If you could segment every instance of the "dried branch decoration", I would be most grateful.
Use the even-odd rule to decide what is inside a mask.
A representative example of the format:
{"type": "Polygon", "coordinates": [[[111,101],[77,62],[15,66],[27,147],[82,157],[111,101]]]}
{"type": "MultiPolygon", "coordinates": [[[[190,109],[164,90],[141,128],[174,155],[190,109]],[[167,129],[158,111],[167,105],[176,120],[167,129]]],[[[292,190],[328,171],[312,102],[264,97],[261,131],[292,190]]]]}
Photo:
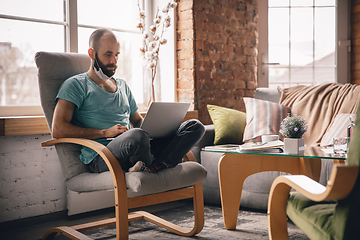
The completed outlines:
{"type": "Polygon", "coordinates": [[[146,16],[145,11],[141,9],[140,5],[138,0],[139,16],[140,21],[137,26],[140,30],[143,36],[143,45],[140,49],[145,61],[147,68],[151,70],[152,86],[152,100],[155,101],[154,80],[155,80],[156,72],[159,56],[160,46],[166,44],[168,40],[163,37],[164,33],[171,25],[171,18],[169,12],[173,9],[177,7],[177,3],[173,0],[169,1],[160,13],[158,8],[155,16],[153,25],[149,26],[149,32],[145,31],[146,26],[145,21],[146,16]]]}

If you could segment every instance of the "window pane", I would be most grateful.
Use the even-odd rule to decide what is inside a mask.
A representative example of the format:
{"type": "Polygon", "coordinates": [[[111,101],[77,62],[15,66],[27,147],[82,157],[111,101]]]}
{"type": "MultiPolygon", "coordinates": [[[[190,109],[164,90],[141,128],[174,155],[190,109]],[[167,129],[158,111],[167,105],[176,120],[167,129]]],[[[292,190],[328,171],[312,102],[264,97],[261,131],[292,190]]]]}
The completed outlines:
{"type": "Polygon", "coordinates": [[[304,66],[309,64],[313,62],[313,8],[291,8],[291,31],[290,35],[291,47],[291,65],[304,66]]]}
{"type": "Polygon", "coordinates": [[[290,2],[291,4],[289,5],[293,7],[295,6],[299,6],[303,7],[305,6],[310,7],[308,6],[313,6],[313,0],[291,0],[290,2]]]}
{"type": "MultiPolygon", "coordinates": [[[[276,8],[269,8],[269,56],[271,56],[270,62],[283,62],[278,60],[281,53],[287,51],[277,47],[276,40],[277,37],[285,39],[280,32],[274,33],[279,25],[281,28],[284,23],[290,24],[289,31],[290,39],[288,44],[290,59],[288,66],[269,66],[269,86],[277,86],[288,87],[301,84],[308,85],[312,85],[336,81],[336,8],[334,0],[304,0],[290,0],[290,7],[276,8]],[[290,19],[278,10],[289,10],[290,19]],[[314,4],[322,7],[315,7],[311,5],[314,4]]],[[[286,47],[284,42],[283,46],[286,47]]]]}
{"type": "Polygon", "coordinates": [[[313,68],[309,67],[301,67],[299,68],[291,68],[290,73],[290,81],[293,85],[291,86],[298,85],[312,85],[313,83],[313,68]]]}
{"type": "Polygon", "coordinates": [[[30,0],[32,1],[26,0],[9,0],[7,1],[2,1],[0,9],[1,14],[11,15],[31,18],[51,20],[56,21],[64,21],[63,0],[30,0]]]}
{"type": "Polygon", "coordinates": [[[268,0],[268,6],[271,7],[288,7],[289,5],[289,1],[291,0],[268,0]]]}
{"type": "Polygon", "coordinates": [[[335,0],[315,0],[315,6],[334,6],[335,8],[336,4],[335,0]]]}
{"type": "Polygon", "coordinates": [[[269,28],[268,32],[269,52],[269,62],[274,63],[279,63],[282,65],[289,65],[289,9],[275,8],[269,8],[268,21],[269,28]]]}
{"type": "Polygon", "coordinates": [[[269,66],[269,84],[274,84],[278,86],[282,86],[285,83],[289,82],[289,68],[283,68],[279,67],[269,66]]]}
{"type": "Polygon", "coordinates": [[[18,21],[0,19],[0,48],[0,78],[1,82],[0,89],[0,105],[40,105],[37,76],[37,69],[34,60],[35,53],[39,51],[51,51],[64,52],[64,27],[59,25],[55,25],[18,21]]]}
{"type": "Polygon", "coordinates": [[[314,78],[315,84],[322,84],[331,82],[335,82],[336,78],[336,67],[328,68],[322,67],[324,68],[315,68],[315,80],[314,78]]]}
{"type": "Polygon", "coordinates": [[[336,33],[335,28],[336,24],[335,15],[335,7],[324,7],[322,8],[316,8],[315,11],[315,65],[318,66],[331,65],[335,65],[335,54],[336,43],[335,39],[336,33]]]}
{"type": "Polygon", "coordinates": [[[136,28],[138,21],[139,9],[138,11],[137,1],[120,0],[116,1],[112,0],[104,0],[100,1],[96,0],[78,0],[78,23],[88,25],[95,26],[128,30],[137,31],[138,29],[136,28]]]}

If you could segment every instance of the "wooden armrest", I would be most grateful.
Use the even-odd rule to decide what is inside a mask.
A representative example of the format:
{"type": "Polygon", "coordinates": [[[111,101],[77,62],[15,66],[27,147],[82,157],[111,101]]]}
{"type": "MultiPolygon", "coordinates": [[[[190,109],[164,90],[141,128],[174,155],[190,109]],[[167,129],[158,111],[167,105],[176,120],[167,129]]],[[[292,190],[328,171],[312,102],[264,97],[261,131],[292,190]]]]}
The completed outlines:
{"type": "MultiPolygon", "coordinates": [[[[110,171],[115,185],[120,186],[119,183],[125,183],[125,178],[121,167],[118,161],[111,151],[105,146],[104,145],[93,140],[82,138],[60,138],[56,139],[52,139],[44,142],[42,144],[43,147],[49,146],[52,146],[56,144],[65,143],[71,143],[80,145],[85,146],[95,151],[103,158],[107,165],[110,171]],[[115,173],[120,173],[122,174],[117,174],[117,178],[115,177],[115,173]]],[[[126,183],[124,186],[126,187],[126,183]]]]}
{"type": "Polygon", "coordinates": [[[184,160],[187,161],[192,161],[197,162],[197,161],[194,155],[190,150],[184,157],[184,160]]]}
{"type": "Polygon", "coordinates": [[[304,175],[298,175],[280,176],[275,179],[271,187],[269,196],[268,207],[269,240],[288,239],[286,207],[289,193],[292,188],[301,193],[308,198],[314,201],[333,200],[339,200],[345,198],[350,193],[354,186],[358,175],[359,166],[347,166],[343,164],[334,164],[329,180],[326,187],[304,175]]]}
{"type": "Polygon", "coordinates": [[[325,200],[339,200],[345,198],[351,191],[356,181],[359,169],[359,166],[347,166],[343,164],[335,164],[332,169],[332,171],[328,182],[327,183],[326,187],[313,180],[306,176],[302,175],[294,175],[282,176],[275,180],[273,184],[285,183],[286,184],[310,199],[317,202],[325,200]]]}

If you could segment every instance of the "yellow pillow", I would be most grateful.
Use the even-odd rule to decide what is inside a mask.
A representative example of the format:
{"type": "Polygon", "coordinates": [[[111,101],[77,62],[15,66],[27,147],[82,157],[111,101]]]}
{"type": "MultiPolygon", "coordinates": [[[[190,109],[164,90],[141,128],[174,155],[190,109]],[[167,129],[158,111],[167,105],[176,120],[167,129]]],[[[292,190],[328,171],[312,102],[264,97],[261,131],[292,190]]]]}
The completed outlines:
{"type": "Polygon", "coordinates": [[[246,114],[240,111],[228,108],[211,105],[206,105],[215,128],[215,134],[214,145],[225,144],[243,144],[243,134],[246,124],[246,114]]]}

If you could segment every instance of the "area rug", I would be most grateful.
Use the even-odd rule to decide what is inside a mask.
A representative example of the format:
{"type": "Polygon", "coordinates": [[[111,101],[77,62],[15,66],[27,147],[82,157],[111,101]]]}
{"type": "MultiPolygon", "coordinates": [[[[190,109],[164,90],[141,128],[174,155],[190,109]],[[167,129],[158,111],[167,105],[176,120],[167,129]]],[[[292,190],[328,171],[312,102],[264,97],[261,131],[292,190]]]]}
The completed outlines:
{"type": "MultiPolygon", "coordinates": [[[[205,224],[203,229],[199,234],[189,238],[191,239],[209,240],[222,239],[226,240],[233,239],[252,240],[265,239],[269,239],[268,234],[267,215],[263,212],[259,212],[244,210],[240,210],[236,230],[228,230],[224,227],[221,206],[207,205],[205,207],[205,224]]],[[[138,240],[143,239],[190,239],[187,237],[183,237],[176,235],[153,224],[142,220],[134,221],[129,224],[130,239],[138,240]]],[[[177,208],[157,212],[156,215],[181,226],[190,229],[193,225],[193,211],[192,204],[190,203],[177,208]]],[[[92,239],[111,240],[116,238],[115,227],[113,226],[83,232],[92,239]]],[[[289,239],[303,240],[308,239],[304,233],[290,222],[288,225],[289,239]]],[[[54,239],[67,239],[62,236],[58,236],[54,239]]]]}

